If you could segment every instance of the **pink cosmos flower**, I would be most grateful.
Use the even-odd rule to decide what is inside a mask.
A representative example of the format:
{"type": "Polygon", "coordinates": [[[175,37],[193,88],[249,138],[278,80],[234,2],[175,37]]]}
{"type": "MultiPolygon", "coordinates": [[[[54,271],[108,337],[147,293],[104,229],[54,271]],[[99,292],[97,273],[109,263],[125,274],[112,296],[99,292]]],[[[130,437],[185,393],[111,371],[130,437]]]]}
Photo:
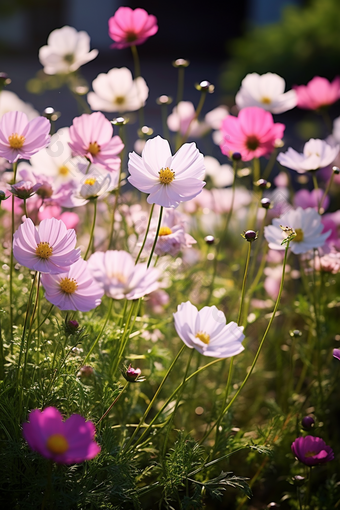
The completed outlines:
{"type": "Polygon", "coordinates": [[[174,132],[179,132],[184,136],[187,132],[190,125],[189,134],[190,138],[198,138],[202,136],[210,130],[210,126],[205,122],[199,122],[195,117],[195,108],[192,102],[186,101],[182,101],[177,104],[173,109],[172,114],[168,115],[167,124],[170,130],[174,132]]]}
{"type": "Polygon", "coordinates": [[[221,146],[222,153],[228,156],[236,152],[240,153],[243,161],[248,161],[256,157],[257,158],[269,154],[274,150],[276,140],[280,140],[283,136],[285,125],[280,123],[274,123],[272,114],[258,107],[247,107],[240,111],[238,117],[229,115],[223,120],[221,129],[223,137],[223,142],[221,146]]]}
{"type": "Polygon", "coordinates": [[[67,272],[70,266],[76,262],[80,257],[80,249],[75,249],[76,239],[75,231],[72,229],[68,230],[63,222],[54,218],[42,220],[37,230],[31,219],[27,218],[14,234],[13,243],[13,254],[17,261],[22,265],[30,269],[44,273],[58,274],[67,272]]]}
{"type": "Polygon", "coordinates": [[[205,172],[204,161],[203,155],[199,151],[194,143],[186,143],[172,156],[168,141],[158,136],[147,141],[142,153],[142,157],[133,152],[129,154],[129,164],[128,164],[130,175],[128,179],[131,184],[144,193],[150,193],[146,201],[151,204],[154,203],[166,207],[176,207],[182,202],[190,200],[199,194],[205,184],[203,180],[205,172]]]}
{"type": "Polygon", "coordinates": [[[50,138],[50,123],[48,119],[44,117],[37,117],[29,122],[26,113],[18,111],[12,111],[4,114],[0,121],[0,156],[12,163],[16,162],[19,158],[23,159],[27,159],[48,145],[50,138]]]}
{"type": "MultiPolygon", "coordinates": [[[[324,191],[321,189],[309,191],[305,189],[301,189],[294,195],[293,202],[295,207],[299,206],[305,209],[312,207],[317,210],[318,210],[320,204],[324,194],[324,191]]],[[[323,210],[327,210],[330,202],[328,195],[327,194],[324,200],[323,199],[322,206],[323,210]]]]}
{"type": "Polygon", "coordinates": [[[48,407],[41,411],[37,408],[29,413],[29,422],[23,423],[23,436],[32,450],[37,452],[41,455],[57,463],[70,465],[92,459],[100,453],[101,447],[94,441],[95,431],[95,426],[91,421],[87,421],[81,415],[73,414],[64,422],[60,412],[54,407],[48,407]]]}
{"type": "Polygon", "coordinates": [[[118,171],[120,166],[120,159],[118,155],[122,150],[124,146],[123,142],[119,136],[113,136],[113,127],[110,121],[100,112],[96,112],[91,114],[84,114],[74,119],[72,125],[69,130],[71,141],[69,144],[74,155],[86,157],[92,163],[96,163],[103,166],[109,170],[114,171],[118,171]]]}
{"type": "Polygon", "coordinates": [[[307,436],[298,438],[292,443],[291,448],[293,453],[298,459],[301,462],[308,466],[313,466],[319,464],[323,464],[334,459],[334,454],[330,446],[326,445],[323,439],[308,435],[307,436]]]}
{"type": "Polygon", "coordinates": [[[94,280],[88,270],[86,261],[80,259],[71,265],[68,272],[56,275],[48,274],[42,275],[41,281],[45,291],[45,298],[50,302],[55,305],[61,310],[70,310],[86,312],[91,310],[100,305],[104,292],[100,286],[94,280]]]}
{"type": "Polygon", "coordinates": [[[109,34],[110,38],[117,42],[110,46],[113,48],[122,49],[130,46],[143,44],[149,37],[157,33],[158,29],[156,17],[147,13],[144,9],[138,8],[134,10],[129,7],[120,7],[116,12],[114,16],[110,18],[108,22],[109,26],[109,34]]]}
{"type": "Polygon", "coordinates": [[[41,183],[37,183],[35,184],[30,181],[26,181],[22,180],[10,186],[10,188],[11,192],[17,197],[23,199],[27,199],[34,195],[37,191],[42,185],[41,183]]]}
{"type": "Polygon", "coordinates": [[[158,279],[160,274],[158,270],[154,268],[147,268],[147,265],[143,263],[135,264],[134,260],[130,254],[124,251],[116,251],[110,250],[106,252],[96,252],[88,259],[88,268],[94,278],[104,290],[105,294],[114,299],[125,299],[132,300],[137,299],[156,290],[159,286],[158,279]]]}
{"type": "Polygon", "coordinates": [[[338,75],[331,83],[325,78],[316,76],[306,86],[302,85],[293,87],[297,94],[297,106],[303,109],[315,110],[321,107],[332,104],[340,98],[340,78],[338,75]]]}

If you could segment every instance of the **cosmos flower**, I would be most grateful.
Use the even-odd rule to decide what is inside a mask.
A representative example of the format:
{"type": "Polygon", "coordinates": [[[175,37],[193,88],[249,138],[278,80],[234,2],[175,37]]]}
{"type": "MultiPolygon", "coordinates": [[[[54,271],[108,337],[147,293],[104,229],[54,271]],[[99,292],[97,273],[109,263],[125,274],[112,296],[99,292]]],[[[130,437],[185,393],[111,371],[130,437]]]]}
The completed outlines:
{"type": "Polygon", "coordinates": [[[124,67],[122,68],[113,68],[107,74],[103,73],[99,74],[95,80],[93,80],[92,85],[94,92],[89,92],[87,98],[92,110],[98,110],[108,112],[127,112],[139,110],[145,103],[149,93],[149,89],[144,79],[140,77],[133,79],[131,71],[124,67]]]}
{"type": "Polygon", "coordinates": [[[174,313],[175,328],[179,336],[189,348],[194,348],[204,355],[219,358],[226,358],[238,354],[244,350],[242,342],[245,337],[243,333],[243,327],[239,327],[235,322],[226,323],[225,315],[214,306],[210,307],[205,307],[198,311],[196,307],[188,301],[179,305],[176,313],[174,313]]]}
{"type": "Polygon", "coordinates": [[[70,266],[76,262],[80,257],[80,249],[75,249],[76,239],[75,231],[71,229],[68,230],[63,222],[54,218],[42,220],[37,230],[30,218],[27,218],[14,234],[13,243],[13,254],[17,261],[22,265],[30,269],[44,273],[58,274],[67,272],[70,266]]]}
{"type": "Polygon", "coordinates": [[[109,172],[105,172],[98,167],[92,166],[89,173],[83,177],[81,181],[80,186],[76,192],[79,196],[87,201],[87,200],[106,196],[108,193],[117,187],[118,183],[119,174],[115,172],[113,173],[109,172]]]}
{"type": "Polygon", "coordinates": [[[41,411],[37,408],[29,413],[29,422],[23,423],[23,435],[30,448],[46,458],[58,463],[68,465],[82,462],[93,458],[100,453],[101,449],[99,445],[94,441],[95,427],[91,421],[87,421],[80,415],[74,414],[64,421],[60,412],[54,407],[48,407],[41,411]]]}
{"type": "Polygon", "coordinates": [[[39,116],[39,113],[28,103],[26,103],[19,98],[14,92],[6,90],[2,90],[0,93],[0,118],[6,113],[12,111],[20,111],[26,114],[29,121],[34,118],[39,116]]]}
{"type": "Polygon", "coordinates": [[[79,117],[74,118],[73,123],[69,131],[71,142],[68,143],[74,155],[86,157],[92,163],[99,164],[112,171],[118,171],[120,167],[121,162],[118,154],[122,151],[124,144],[119,136],[113,136],[113,127],[110,121],[106,119],[104,115],[100,112],[96,112],[91,114],[84,114],[79,117]]]}
{"type": "Polygon", "coordinates": [[[97,252],[91,255],[88,261],[88,268],[94,278],[104,290],[105,294],[114,299],[125,299],[132,300],[137,299],[155,290],[159,287],[158,279],[160,275],[158,270],[154,268],[147,268],[146,263],[139,263],[135,265],[134,260],[130,254],[124,251],[116,251],[110,250],[106,252],[97,252]]]}
{"type": "Polygon", "coordinates": [[[282,139],[285,125],[280,123],[274,123],[271,113],[264,110],[258,107],[247,107],[240,111],[238,117],[229,115],[223,120],[221,129],[223,136],[223,142],[221,146],[222,153],[228,156],[236,152],[240,153],[243,161],[247,161],[269,154],[274,150],[276,141],[282,139]]]}
{"type": "Polygon", "coordinates": [[[285,85],[285,80],[277,74],[271,73],[260,75],[256,73],[250,73],[242,81],[241,87],[239,91],[236,95],[236,104],[241,109],[248,107],[258,106],[272,113],[282,113],[295,107],[297,103],[297,93],[293,90],[284,93],[285,85]]]}
{"type": "Polygon", "coordinates": [[[151,204],[154,203],[166,207],[176,207],[182,202],[190,200],[199,194],[202,190],[205,183],[203,179],[205,171],[203,155],[197,149],[195,143],[185,144],[172,156],[168,141],[158,136],[147,141],[142,153],[142,158],[133,152],[129,154],[129,164],[128,164],[130,175],[128,179],[131,184],[144,193],[150,193],[146,201],[151,204]]]}
{"type": "Polygon", "coordinates": [[[42,185],[41,183],[33,183],[30,181],[26,181],[22,180],[18,182],[17,183],[10,186],[10,191],[17,197],[23,199],[27,199],[34,195],[37,191],[42,185]]]}
{"type": "Polygon", "coordinates": [[[323,464],[330,461],[334,459],[334,455],[333,451],[330,446],[326,445],[323,439],[313,436],[308,435],[304,437],[299,437],[292,443],[291,448],[293,453],[297,458],[301,462],[308,466],[313,466],[319,464],[323,464]]]}
{"type": "Polygon", "coordinates": [[[144,9],[138,8],[134,10],[129,7],[119,7],[114,16],[110,18],[108,22],[109,26],[109,36],[116,42],[110,46],[113,48],[122,49],[130,46],[143,44],[149,37],[157,33],[158,29],[156,17],[147,13],[144,9]]]}
{"type": "Polygon", "coordinates": [[[71,265],[68,272],[55,275],[49,274],[42,275],[41,280],[43,286],[45,290],[45,297],[48,301],[56,306],[61,310],[70,310],[86,312],[95,308],[101,304],[101,299],[104,295],[104,291],[92,277],[88,270],[86,261],[80,259],[71,265]]]}
{"type": "Polygon", "coordinates": [[[234,173],[233,169],[230,165],[226,164],[221,165],[216,158],[209,156],[204,156],[204,162],[206,170],[206,174],[211,178],[213,186],[219,188],[223,188],[226,186],[230,186],[233,182],[234,177],[234,173]]]}
{"type": "Polygon", "coordinates": [[[329,82],[326,78],[315,76],[306,86],[302,85],[293,87],[297,94],[297,105],[299,108],[306,109],[315,110],[321,107],[332,104],[340,98],[340,76],[336,77],[333,82],[329,82]]]}
{"type": "Polygon", "coordinates": [[[170,130],[174,132],[178,132],[182,134],[180,135],[185,135],[190,127],[188,134],[189,138],[198,138],[202,136],[210,130],[210,126],[205,122],[200,122],[194,118],[196,113],[195,108],[192,102],[186,101],[182,101],[177,104],[173,109],[172,114],[170,114],[167,120],[167,124],[170,130]]]}
{"type": "Polygon", "coordinates": [[[30,121],[25,113],[18,111],[12,111],[4,114],[0,120],[0,156],[12,163],[16,162],[19,158],[24,159],[29,159],[37,152],[45,147],[49,142],[50,123],[48,119],[44,117],[37,117],[30,121]]]}
{"type": "Polygon", "coordinates": [[[323,140],[317,139],[310,139],[304,146],[303,153],[299,153],[290,147],[286,153],[280,153],[277,158],[280,164],[296,171],[299,173],[305,173],[308,171],[314,171],[329,165],[334,161],[339,152],[339,145],[332,146],[323,140]]]}
{"type": "Polygon", "coordinates": [[[39,59],[44,68],[44,72],[49,75],[60,74],[67,74],[75,71],[81,66],[94,59],[99,54],[97,49],[90,51],[90,36],[84,31],[79,32],[74,28],[69,26],[65,26],[51,32],[47,40],[47,44],[39,49],[39,59]]]}
{"type": "Polygon", "coordinates": [[[287,237],[279,225],[288,226],[294,229],[297,235],[290,243],[290,248],[293,253],[298,254],[305,253],[312,249],[322,247],[325,243],[331,232],[322,233],[324,227],[322,223],[320,214],[313,208],[302,209],[300,206],[296,210],[292,209],[286,212],[278,218],[274,219],[271,225],[265,227],[264,232],[265,237],[269,244],[269,249],[280,250],[284,250],[286,245],[281,245],[282,241],[287,237]]]}

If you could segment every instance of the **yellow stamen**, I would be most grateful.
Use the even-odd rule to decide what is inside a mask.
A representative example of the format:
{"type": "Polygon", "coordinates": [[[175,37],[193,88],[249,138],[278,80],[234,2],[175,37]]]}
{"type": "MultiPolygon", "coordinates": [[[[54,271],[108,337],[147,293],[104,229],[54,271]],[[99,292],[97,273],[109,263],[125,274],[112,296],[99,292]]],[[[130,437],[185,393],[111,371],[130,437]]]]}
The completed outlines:
{"type": "Polygon", "coordinates": [[[121,273],[113,273],[109,275],[110,278],[115,279],[120,283],[124,285],[126,284],[127,280],[125,276],[121,273]]]}
{"type": "Polygon", "coordinates": [[[313,457],[318,454],[316,453],[318,452],[312,451],[308,451],[304,456],[308,458],[313,457]]]}
{"type": "Polygon", "coordinates": [[[202,341],[204,344],[208,345],[210,341],[210,335],[202,331],[200,331],[196,333],[195,337],[202,341]]]}
{"type": "Polygon", "coordinates": [[[175,178],[175,172],[174,172],[170,169],[167,166],[165,169],[163,168],[160,170],[159,175],[159,179],[162,184],[168,184],[172,182],[175,178]]]}
{"type": "Polygon", "coordinates": [[[120,105],[124,103],[125,101],[125,97],[123,96],[117,96],[115,99],[115,103],[120,105]]]}
{"type": "Polygon", "coordinates": [[[59,434],[52,434],[48,439],[46,443],[46,446],[48,450],[52,453],[57,454],[62,454],[66,452],[69,448],[69,446],[68,442],[64,436],[65,435],[59,434]]]}
{"type": "Polygon", "coordinates": [[[96,140],[95,142],[91,142],[88,147],[87,150],[92,156],[96,156],[100,151],[100,147],[97,143],[96,140]]]}
{"type": "Polygon", "coordinates": [[[58,172],[60,175],[65,176],[69,174],[69,169],[64,165],[60,167],[59,166],[58,172]]]}
{"type": "Polygon", "coordinates": [[[95,178],[89,178],[85,180],[84,183],[84,184],[91,185],[91,186],[95,184],[96,180],[95,178]]]}
{"type": "Polygon", "coordinates": [[[166,227],[161,227],[159,231],[159,236],[164,236],[169,235],[173,232],[172,231],[169,227],[165,226],[166,227]]]}
{"type": "Polygon", "coordinates": [[[302,229],[300,228],[296,228],[298,229],[295,229],[296,236],[292,239],[294,242],[298,242],[298,243],[303,241],[304,239],[304,234],[302,229]]]}
{"type": "Polygon", "coordinates": [[[60,288],[64,293],[69,294],[74,294],[78,287],[76,280],[72,278],[72,279],[65,277],[66,278],[62,278],[59,283],[60,288]]]}
{"type": "Polygon", "coordinates": [[[43,259],[47,259],[51,256],[53,252],[53,248],[46,242],[41,242],[37,245],[36,250],[36,255],[41,258],[43,259]]]}
{"type": "Polygon", "coordinates": [[[23,146],[25,141],[25,137],[16,133],[14,133],[8,137],[8,141],[11,148],[14,149],[21,149],[23,146]]]}
{"type": "Polygon", "coordinates": [[[261,99],[261,103],[265,104],[269,104],[271,103],[271,99],[268,97],[264,97],[261,99]]]}

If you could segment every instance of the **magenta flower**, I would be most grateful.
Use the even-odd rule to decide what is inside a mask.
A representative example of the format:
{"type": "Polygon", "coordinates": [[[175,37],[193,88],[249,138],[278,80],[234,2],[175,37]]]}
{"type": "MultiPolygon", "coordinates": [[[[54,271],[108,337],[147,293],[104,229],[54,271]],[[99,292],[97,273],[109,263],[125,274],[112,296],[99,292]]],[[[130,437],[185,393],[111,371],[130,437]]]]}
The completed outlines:
{"type": "Polygon", "coordinates": [[[74,118],[73,123],[69,130],[71,141],[69,145],[74,156],[82,156],[87,158],[92,163],[96,163],[103,166],[112,171],[118,171],[120,166],[120,159],[118,155],[122,150],[124,146],[123,142],[119,136],[113,136],[113,127],[110,121],[100,112],[90,114],[84,114],[79,117],[74,118]]]}
{"type": "Polygon", "coordinates": [[[95,308],[101,304],[101,299],[104,294],[103,290],[94,280],[88,270],[86,261],[80,259],[71,265],[69,272],[55,275],[51,274],[46,274],[42,275],[41,281],[45,291],[45,298],[51,303],[55,305],[61,310],[70,310],[86,312],[95,308]]]}
{"type": "Polygon", "coordinates": [[[114,299],[124,299],[133,300],[144,296],[159,288],[158,278],[160,272],[154,268],[147,268],[146,263],[140,263],[136,264],[130,254],[124,251],[116,251],[110,250],[106,252],[96,252],[88,259],[88,267],[93,277],[104,290],[105,294],[114,299]]]}
{"type": "Polygon", "coordinates": [[[333,349],[333,357],[339,360],[340,360],[340,349],[335,349],[337,348],[333,349]]]}
{"type": "Polygon", "coordinates": [[[298,438],[292,443],[291,448],[293,453],[297,458],[301,462],[309,466],[312,466],[325,463],[334,459],[334,454],[332,449],[321,438],[308,435],[307,436],[298,438]]]}
{"type": "Polygon", "coordinates": [[[143,44],[149,37],[157,33],[158,29],[156,17],[147,13],[144,9],[138,8],[134,10],[129,7],[120,7],[116,12],[114,16],[110,18],[108,22],[109,26],[109,34],[110,38],[117,42],[110,46],[113,48],[122,49],[130,46],[143,44]]]}
{"type": "Polygon", "coordinates": [[[73,464],[92,459],[100,453],[101,447],[94,441],[95,427],[91,421],[87,421],[81,415],[73,414],[64,422],[60,412],[54,407],[48,407],[42,411],[36,409],[30,412],[29,417],[30,421],[23,424],[23,435],[29,446],[32,450],[37,452],[41,455],[57,463],[64,464],[73,464]]]}
{"type": "Polygon", "coordinates": [[[221,148],[222,153],[228,156],[236,152],[240,153],[243,161],[248,161],[256,157],[257,158],[269,154],[274,150],[276,140],[280,140],[283,136],[285,125],[280,123],[274,123],[272,114],[258,107],[247,107],[240,111],[238,117],[229,115],[223,120],[221,130],[223,137],[221,148]]]}
{"type": "Polygon", "coordinates": [[[297,94],[297,106],[303,109],[315,110],[321,107],[332,104],[340,98],[340,78],[338,75],[331,83],[325,78],[316,76],[306,86],[302,85],[293,87],[297,94]]]}
{"type": "Polygon", "coordinates": [[[31,219],[27,218],[14,234],[13,243],[13,254],[17,261],[22,265],[30,269],[44,273],[58,274],[67,272],[72,264],[74,264],[80,257],[80,249],[75,249],[76,239],[76,235],[73,229],[68,230],[63,222],[54,218],[42,220],[37,230],[31,219]]]}
{"type": "Polygon", "coordinates": [[[4,114],[0,121],[0,156],[12,163],[16,162],[19,158],[24,159],[29,159],[36,153],[48,145],[50,138],[50,123],[48,119],[44,117],[37,117],[29,121],[26,114],[20,111],[11,111],[4,114]]]}

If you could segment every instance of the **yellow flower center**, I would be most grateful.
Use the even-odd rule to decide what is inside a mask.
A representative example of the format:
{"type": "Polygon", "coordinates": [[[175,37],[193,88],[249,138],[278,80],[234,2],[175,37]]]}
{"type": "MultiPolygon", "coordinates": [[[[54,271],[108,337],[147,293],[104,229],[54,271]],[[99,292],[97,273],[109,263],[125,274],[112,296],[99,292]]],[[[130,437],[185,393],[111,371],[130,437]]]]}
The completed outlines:
{"type": "Polygon", "coordinates": [[[59,434],[52,434],[48,439],[46,443],[46,446],[48,450],[52,453],[57,454],[62,454],[66,452],[69,448],[69,446],[68,442],[64,436],[65,435],[59,434]]]}
{"type": "Polygon", "coordinates": [[[84,183],[85,184],[89,185],[91,186],[95,184],[96,180],[95,178],[89,178],[85,180],[84,183]]]}
{"type": "Polygon", "coordinates": [[[69,174],[69,169],[64,165],[60,167],[59,166],[58,172],[60,175],[65,176],[69,174]]]}
{"type": "Polygon", "coordinates": [[[125,97],[123,96],[117,96],[115,99],[115,103],[120,105],[124,103],[125,101],[125,97]]]}
{"type": "Polygon", "coordinates": [[[62,291],[67,294],[74,294],[78,287],[76,280],[72,278],[72,279],[65,277],[60,280],[59,284],[62,291]]]}
{"type": "Polygon", "coordinates": [[[96,143],[98,142],[91,142],[88,147],[87,151],[93,156],[96,156],[100,151],[100,146],[96,143]]]}
{"type": "Polygon", "coordinates": [[[318,452],[312,451],[308,451],[304,456],[308,458],[313,457],[318,454],[316,453],[318,452]]]}
{"type": "Polygon", "coordinates": [[[16,133],[11,134],[8,139],[10,147],[13,149],[21,149],[23,146],[25,141],[25,137],[16,133]]]}
{"type": "Polygon", "coordinates": [[[195,337],[202,341],[204,344],[208,345],[210,341],[210,335],[205,332],[201,331],[200,331],[196,333],[195,337]]]}
{"type": "Polygon", "coordinates": [[[271,99],[270,98],[265,96],[266,97],[262,97],[261,102],[261,103],[265,104],[269,104],[271,103],[271,99]]]}
{"type": "Polygon", "coordinates": [[[159,179],[162,184],[168,184],[172,182],[175,178],[175,172],[174,172],[170,169],[167,166],[165,169],[163,168],[160,170],[159,175],[159,179]]]}
{"type": "Polygon", "coordinates": [[[169,235],[173,232],[172,231],[169,227],[165,226],[166,227],[161,227],[159,231],[159,236],[164,236],[169,235]]]}
{"type": "Polygon", "coordinates": [[[299,243],[303,241],[304,239],[304,234],[302,229],[300,228],[296,228],[298,229],[295,229],[296,236],[293,239],[293,241],[299,243]]]}
{"type": "Polygon", "coordinates": [[[121,273],[113,273],[109,275],[110,278],[115,279],[120,283],[124,285],[126,284],[127,280],[125,276],[121,273]]]}
{"type": "Polygon", "coordinates": [[[36,255],[41,258],[43,259],[47,259],[51,256],[53,252],[53,248],[46,242],[41,242],[37,245],[36,250],[36,255]]]}

